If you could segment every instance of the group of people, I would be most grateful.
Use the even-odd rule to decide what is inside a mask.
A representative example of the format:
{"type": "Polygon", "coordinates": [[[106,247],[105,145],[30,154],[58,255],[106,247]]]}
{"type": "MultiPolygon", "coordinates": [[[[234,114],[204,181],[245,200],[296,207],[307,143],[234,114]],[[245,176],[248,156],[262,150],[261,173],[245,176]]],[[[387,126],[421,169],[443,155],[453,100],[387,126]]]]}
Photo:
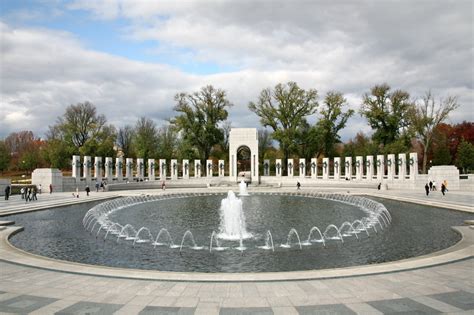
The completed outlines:
{"type": "MultiPolygon", "coordinates": [[[[425,184],[425,188],[426,196],[428,196],[431,191],[437,191],[437,188],[436,183],[434,180],[427,183],[425,184]]],[[[444,196],[447,191],[448,191],[447,187],[448,185],[447,180],[444,180],[441,185],[441,192],[444,196]]]]}
{"type": "MultiPolygon", "coordinates": [[[[99,180],[98,182],[97,180],[95,184],[96,192],[99,192],[99,188],[103,191],[105,191],[107,183],[106,181],[101,181],[99,184],[99,180]]],[[[87,195],[89,195],[88,191],[87,193],[88,185],[86,188],[87,195]]],[[[90,193],[90,188],[89,191],[90,193]]]]}
{"type": "Polygon", "coordinates": [[[22,187],[20,191],[21,196],[22,197],[20,198],[25,200],[25,203],[29,201],[39,200],[37,199],[37,195],[38,191],[41,191],[35,186],[31,187],[22,187]]]}

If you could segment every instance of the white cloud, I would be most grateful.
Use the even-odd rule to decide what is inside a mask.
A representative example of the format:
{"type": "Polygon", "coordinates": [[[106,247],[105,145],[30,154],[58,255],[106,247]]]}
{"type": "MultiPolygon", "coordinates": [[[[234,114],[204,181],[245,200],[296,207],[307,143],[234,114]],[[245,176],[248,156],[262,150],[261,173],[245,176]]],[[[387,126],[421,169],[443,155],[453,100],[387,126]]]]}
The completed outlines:
{"type": "MultiPolygon", "coordinates": [[[[248,101],[255,100],[262,88],[271,87],[280,82],[295,81],[304,88],[317,88],[321,100],[328,90],[339,90],[346,94],[350,107],[357,110],[362,95],[375,84],[386,82],[393,87],[408,90],[415,98],[430,88],[438,96],[457,94],[462,107],[451,115],[451,121],[474,120],[471,106],[473,102],[472,53],[472,3],[468,1],[442,2],[381,2],[351,3],[327,1],[310,2],[230,1],[85,1],[70,3],[69,9],[90,11],[94,18],[103,20],[124,19],[128,25],[122,35],[133,45],[134,41],[156,41],[156,48],[148,51],[193,63],[206,62],[231,67],[237,71],[207,75],[193,75],[162,64],[139,62],[87,49],[72,34],[44,29],[16,28],[2,23],[1,97],[0,136],[18,129],[18,124],[4,118],[18,110],[24,119],[35,117],[28,122],[29,129],[42,133],[69,104],[89,100],[115,124],[134,123],[137,117],[148,115],[159,121],[173,116],[174,94],[181,91],[193,92],[208,84],[227,90],[230,100],[236,105],[229,111],[232,125],[242,127],[258,126],[258,118],[247,110],[248,101]]],[[[343,138],[351,137],[359,131],[371,132],[364,120],[357,113],[342,134],[343,138]]]]}

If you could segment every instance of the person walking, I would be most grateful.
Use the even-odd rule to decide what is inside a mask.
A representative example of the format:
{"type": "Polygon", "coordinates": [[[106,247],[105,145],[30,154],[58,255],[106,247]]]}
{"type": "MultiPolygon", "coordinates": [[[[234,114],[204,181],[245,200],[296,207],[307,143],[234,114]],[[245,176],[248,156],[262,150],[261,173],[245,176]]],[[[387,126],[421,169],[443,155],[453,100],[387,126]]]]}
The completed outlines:
{"type": "Polygon", "coordinates": [[[444,197],[446,191],[446,187],[443,182],[441,185],[441,191],[444,197]]]}
{"type": "Polygon", "coordinates": [[[431,180],[429,183],[429,188],[431,192],[433,189],[433,183],[431,180]]]}
{"type": "Polygon", "coordinates": [[[295,186],[297,186],[297,190],[300,190],[301,185],[299,181],[297,181],[297,185],[295,186]]]}
{"type": "Polygon", "coordinates": [[[432,191],[437,191],[436,185],[436,181],[433,180],[433,184],[432,191]]]}
{"type": "Polygon", "coordinates": [[[79,198],[79,189],[80,188],[76,187],[76,198],[79,198]]]}
{"type": "Polygon", "coordinates": [[[96,192],[99,192],[99,188],[100,186],[98,181],[97,180],[95,184],[96,192]]]}
{"type": "Polygon", "coordinates": [[[89,197],[90,190],[89,186],[87,185],[85,189],[87,197],[88,195],[89,197]]]}
{"type": "Polygon", "coordinates": [[[40,195],[42,192],[42,186],[40,183],[38,186],[38,191],[40,195]]]}
{"type": "Polygon", "coordinates": [[[448,192],[449,191],[447,187],[448,185],[447,180],[443,180],[445,181],[443,183],[445,187],[445,191],[448,192]]]}
{"type": "Polygon", "coordinates": [[[32,197],[31,199],[32,201],[35,200],[37,201],[38,200],[37,197],[37,189],[38,188],[34,187],[32,189],[32,197]]]}
{"type": "Polygon", "coordinates": [[[49,191],[51,195],[53,191],[53,187],[51,183],[49,186],[49,191]]]}
{"type": "Polygon", "coordinates": [[[430,195],[429,194],[430,190],[429,184],[427,182],[425,186],[426,196],[430,195]]]}
{"type": "Polygon", "coordinates": [[[381,190],[381,183],[379,183],[377,187],[378,190],[381,190]]]}
{"type": "Polygon", "coordinates": [[[162,190],[166,190],[166,184],[164,180],[162,182],[162,190]]]}
{"type": "Polygon", "coordinates": [[[10,196],[11,189],[10,185],[7,185],[5,189],[5,200],[9,200],[9,196],[10,196]]]}
{"type": "Polygon", "coordinates": [[[31,201],[31,188],[27,188],[26,190],[25,197],[25,203],[28,203],[26,202],[31,201]]]}

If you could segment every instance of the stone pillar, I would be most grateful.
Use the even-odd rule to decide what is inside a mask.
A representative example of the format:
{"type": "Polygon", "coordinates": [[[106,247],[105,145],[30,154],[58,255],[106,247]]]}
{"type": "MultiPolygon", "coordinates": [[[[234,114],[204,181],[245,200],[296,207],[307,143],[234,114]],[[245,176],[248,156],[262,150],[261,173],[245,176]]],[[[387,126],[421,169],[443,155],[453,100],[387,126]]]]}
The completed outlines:
{"type": "Polygon", "coordinates": [[[264,161],[263,168],[264,174],[262,175],[266,176],[269,176],[270,174],[270,160],[266,159],[264,161]]]}
{"type": "Polygon", "coordinates": [[[315,158],[311,158],[311,165],[310,163],[311,171],[311,177],[312,179],[316,179],[317,177],[317,159],[315,158]]]}
{"type": "Polygon", "coordinates": [[[339,157],[335,157],[334,160],[334,179],[339,180],[341,176],[341,158],[339,157]]]}
{"type": "Polygon", "coordinates": [[[410,180],[415,180],[418,174],[418,162],[417,153],[415,152],[413,152],[409,154],[410,158],[409,159],[409,170],[410,180]]]}
{"type": "Polygon", "coordinates": [[[199,160],[194,160],[194,170],[195,174],[194,177],[196,178],[200,178],[201,176],[201,161],[199,160]]]}
{"type": "Polygon", "coordinates": [[[384,155],[377,155],[377,163],[376,161],[377,169],[377,180],[381,181],[382,179],[383,181],[384,173],[385,173],[384,171],[385,167],[384,169],[385,164],[384,159],[384,155]]]}
{"type": "Polygon", "coordinates": [[[145,166],[144,163],[144,159],[142,158],[137,158],[137,166],[136,164],[137,170],[137,177],[139,180],[143,180],[144,178],[144,170],[145,166]]]}
{"type": "Polygon", "coordinates": [[[123,179],[123,158],[121,157],[117,157],[116,160],[116,175],[117,181],[121,182],[123,179]]]}
{"type": "Polygon", "coordinates": [[[398,156],[398,179],[405,180],[406,178],[407,168],[406,153],[400,153],[398,156]]]}
{"type": "Polygon", "coordinates": [[[366,177],[368,180],[372,180],[373,179],[374,171],[374,157],[371,155],[370,155],[366,157],[366,177]]]}
{"type": "Polygon", "coordinates": [[[280,159],[276,159],[275,165],[275,169],[276,173],[275,172],[276,177],[281,177],[282,175],[282,160],[280,159]]]}
{"type": "Polygon", "coordinates": [[[113,159],[110,157],[106,157],[105,160],[105,177],[106,177],[108,182],[111,183],[113,180],[113,159]]]}
{"type": "Polygon", "coordinates": [[[363,169],[363,157],[361,156],[356,156],[356,161],[355,165],[356,171],[356,180],[360,180],[362,179],[363,169]]]}
{"type": "Polygon", "coordinates": [[[387,157],[387,179],[389,180],[393,180],[395,175],[395,166],[396,168],[395,155],[393,154],[388,154],[387,157]]]}
{"type": "Polygon", "coordinates": [[[345,157],[345,175],[344,175],[346,179],[351,180],[352,180],[352,158],[350,155],[349,157],[345,157]]]}
{"type": "Polygon", "coordinates": [[[224,177],[225,175],[225,164],[224,160],[219,160],[218,163],[219,173],[218,171],[219,177],[224,177]]]}
{"type": "Polygon", "coordinates": [[[155,181],[155,159],[148,159],[148,177],[149,181],[155,181]]]}
{"type": "Polygon", "coordinates": [[[95,157],[94,162],[94,176],[98,182],[102,181],[102,157],[95,157]]]}
{"type": "Polygon", "coordinates": [[[84,156],[83,169],[83,175],[86,180],[86,182],[90,182],[91,181],[92,169],[92,163],[91,156],[84,156]]]}
{"type": "Polygon", "coordinates": [[[133,159],[131,158],[126,158],[126,175],[125,175],[128,181],[133,181],[133,159]]]}
{"type": "Polygon", "coordinates": [[[80,174],[81,170],[81,165],[80,156],[78,155],[73,155],[72,160],[72,177],[75,178],[77,179],[75,180],[80,180],[81,176],[80,174]]]}
{"type": "Polygon", "coordinates": [[[189,174],[190,169],[189,164],[189,160],[187,159],[183,159],[182,162],[182,167],[183,179],[189,179],[190,175],[189,174]]]}
{"type": "Polygon", "coordinates": [[[177,180],[178,178],[178,164],[176,159],[172,159],[171,162],[171,167],[170,165],[171,171],[171,179],[173,180],[177,180]]]}
{"type": "Polygon", "coordinates": [[[323,179],[325,180],[329,179],[329,158],[323,158],[322,168],[323,174],[323,179]]]}
{"type": "Polygon", "coordinates": [[[167,172],[167,168],[166,159],[159,159],[160,166],[159,164],[160,170],[160,180],[164,181],[165,179],[166,181],[167,172]]]}
{"type": "Polygon", "coordinates": [[[298,167],[299,173],[299,177],[301,178],[305,178],[306,174],[306,162],[304,158],[300,158],[299,161],[298,167]]]}
{"type": "Polygon", "coordinates": [[[288,159],[287,164],[287,176],[289,177],[293,177],[294,173],[294,163],[293,159],[288,159]]]}
{"type": "Polygon", "coordinates": [[[213,175],[213,161],[211,160],[207,160],[206,163],[206,177],[211,178],[213,175]]]}

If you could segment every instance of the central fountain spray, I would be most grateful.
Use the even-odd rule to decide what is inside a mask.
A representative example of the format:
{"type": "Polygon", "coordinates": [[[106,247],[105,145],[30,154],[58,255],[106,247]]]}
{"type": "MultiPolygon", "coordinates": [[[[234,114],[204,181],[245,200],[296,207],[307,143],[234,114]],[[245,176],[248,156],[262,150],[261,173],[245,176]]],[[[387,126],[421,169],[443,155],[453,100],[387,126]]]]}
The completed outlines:
{"type": "Polygon", "coordinates": [[[242,180],[239,185],[239,196],[249,196],[249,194],[247,190],[247,185],[244,180],[242,180]]]}
{"type": "Polygon", "coordinates": [[[233,191],[229,191],[227,197],[221,201],[220,216],[220,229],[219,238],[229,240],[239,240],[251,238],[252,234],[246,231],[246,227],[245,218],[242,208],[242,201],[236,197],[233,191]]]}

